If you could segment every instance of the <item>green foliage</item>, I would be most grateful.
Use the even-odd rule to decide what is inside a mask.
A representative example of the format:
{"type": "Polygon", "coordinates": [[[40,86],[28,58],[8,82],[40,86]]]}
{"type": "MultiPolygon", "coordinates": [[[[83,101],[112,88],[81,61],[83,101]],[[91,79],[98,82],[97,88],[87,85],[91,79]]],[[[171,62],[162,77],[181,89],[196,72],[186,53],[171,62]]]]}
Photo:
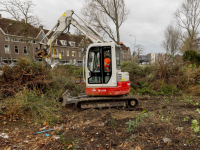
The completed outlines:
{"type": "MultiPolygon", "coordinates": [[[[1,104],[9,111],[5,112],[0,112],[1,113],[7,113],[13,120],[16,115],[26,115],[33,118],[36,121],[55,121],[58,116],[59,105],[58,101],[62,100],[62,95],[66,90],[70,91],[71,96],[76,96],[80,93],[84,91],[86,85],[81,85],[75,84],[76,76],[82,74],[82,67],[72,66],[73,65],[60,66],[55,68],[51,70],[44,66],[42,62],[34,61],[28,58],[23,59],[19,59],[16,64],[13,68],[7,67],[4,69],[5,75],[0,84],[0,88],[2,89],[4,83],[7,85],[8,79],[10,82],[10,86],[5,86],[12,92],[12,87],[14,92],[8,94],[16,98],[8,99],[4,100],[1,104]]],[[[3,94],[9,91],[5,89],[3,94]]]]}
{"type": "Polygon", "coordinates": [[[160,93],[158,94],[163,95],[172,95],[177,93],[178,91],[178,90],[175,84],[169,85],[170,84],[165,84],[163,81],[161,82],[160,93]]]}
{"type": "Polygon", "coordinates": [[[171,119],[171,117],[167,116],[165,117],[161,111],[159,111],[159,114],[158,114],[162,122],[169,122],[171,119]]]}
{"type": "Polygon", "coordinates": [[[127,132],[129,132],[130,133],[134,131],[134,128],[138,127],[141,120],[143,122],[142,116],[143,117],[149,117],[149,114],[145,112],[147,111],[145,110],[143,110],[141,114],[136,115],[134,120],[129,119],[129,121],[124,124],[127,124],[128,126],[127,130],[126,128],[127,132]]]}
{"type": "Polygon", "coordinates": [[[196,111],[199,115],[200,113],[200,109],[198,109],[200,108],[196,109],[196,111]]]}
{"type": "Polygon", "coordinates": [[[127,139],[125,140],[128,141],[132,141],[137,137],[135,136],[137,135],[133,134],[127,139]]]}
{"type": "Polygon", "coordinates": [[[151,92],[151,86],[146,82],[142,81],[141,80],[137,89],[137,94],[142,95],[146,94],[150,94],[151,92]]]}
{"type": "Polygon", "coordinates": [[[15,97],[15,98],[10,99],[6,99],[2,104],[1,102],[1,109],[2,107],[6,108],[7,111],[2,113],[5,113],[11,117],[11,119],[13,119],[18,115],[25,116],[29,116],[34,119],[35,122],[39,122],[41,123],[46,121],[49,122],[56,121],[58,118],[59,104],[55,102],[55,100],[50,98],[46,95],[38,95],[38,93],[34,91],[30,91],[26,89],[24,89],[24,90],[17,93],[15,97]]]}
{"type": "Polygon", "coordinates": [[[183,96],[183,100],[181,100],[189,104],[194,105],[194,106],[199,105],[199,103],[192,100],[192,96],[187,97],[183,96]]]}
{"type": "Polygon", "coordinates": [[[31,58],[27,57],[28,58],[18,59],[18,60],[16,64],[13,68],[10,68],[12,71],[14,67],[14,69],[17,69],[26,71],[30,71],[30,73],[33,72],[40,72],[44,71],[45,67],[43,66],[42,62],[38,61],[33,61],[31,58]]]}
{"type": "Polygon", "coordinates": [[[65,74],[68,74],[70,76],[75,76],[73,77],[78,76],[80,76],[80,73],[82,76],[83,72],[83,68],[79,66],[69,65],[62,65],[58,66],[58,67],[54,69],[54,71],[61,70],[65,70],[65,74]]]}
{"type": "Polygon", "coordinates": [[[67,90],[69,90],[71,95],[72,96],[76,96],[82,92],[84,92],[85,87],[86,86],[82,85],[75,84],[76,76],[80,76],[80,72],[82,75],[82,68],[80,67],[70,65],[66,65],[64,66],[60,66],[56,68],[51,71],[50,78],[52,81],[52,83],[49,92],[56,96],[56,97],[61,98],[63,93],[67,90]]]}
{"type": "Polygon", "coordinates": [[[112,118],[108,120],[108,125],[113,126],[111,127],[115,129],[116,127],[116,121],[114,117],[112,117],[112,118]]]}
{"type": "Polygon", "coordinates": [[[64,146],[63,147],[64,150],[73,150],[77,148],[77,146],[75,145],[78,141],[73,139],[70,141],[65,139],[64,133],[60,135],[61,141],[61,142],[64,146]]]}
{"type": "Polygon", "coordinates": [[[190,117],[186,116],[183,120],[184,121],[189,121],[190,117]]]}
{"type": "Polygon", "coordinates": [[[193,64],[196,64],[198,67],[200,64],[200,56],[197,52],[193,50],[188,50],[190,51],[186,51],[183,56],[183,60],[186,61],[190,61],[192,65],[193,64]]]}
{"type": "Polygon", "coordinates": [[[198,133],[200,129],[199,126],[199,124],[197,120],[192,120],[191,126],[192,130],[194,133],[198,133]]]}
{"type": "Polygon", "coordinates": [[[131,92],[132,94],[141,95],[170,95],[179,94],[186,83],[185,80],[187,78],[184,74],[181,64],[173,64],[175,65],[160,63],[159,65],[157,64],[142,66],[141,66],[136,63],[132,61],[133,62],[123,62],[121,66],[123,71],[129,72],[130,79],[131,83],[131,92]],[[176,77],[180,75],[182,76],[180,77],[176,77]],[[178,80],[178,85],[177,83],[178,80]]]}
{"type": "Polygon", "coordinates": [[[130,62],[123,62],[121,65],[121,67],[122,71],[126,71],[130,73],[129,74],[137,76],[138,75],[142,74],[141,69],[142,68],[133,61],[130,62]]]}

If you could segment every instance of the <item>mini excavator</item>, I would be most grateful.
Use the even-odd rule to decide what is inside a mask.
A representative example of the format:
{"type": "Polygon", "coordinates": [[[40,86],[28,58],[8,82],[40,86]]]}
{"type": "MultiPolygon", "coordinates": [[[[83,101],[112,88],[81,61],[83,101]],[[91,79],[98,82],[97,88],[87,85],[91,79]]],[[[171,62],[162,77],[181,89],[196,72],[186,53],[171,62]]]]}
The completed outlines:
{"type": "Polygon", "coordinates": [[[138,104],[138,100],[128,95],[130,91],[130,87],[129,72],[121,72],[120,63],[120,54],[121,46],[113,42],[105,42],[100,34],[92,27],[86,22],[79,17],[83,21],[84,25],[81,24],[76,20],[72,17],[73,14],[77,16],[73,10],[68,10],[61,16],[56,24],[45,36],[40,42],[40,49],[37,54],[41,57],[46,57],[48,54],[48,50],[51,45],[61,34],[69,31],[70,25],[72,25],[82,32],[82,33],[94,43],[89,45],[86,51],[86,55],[84,57],[85,71],[84,76],[86,84],[85,93],[87,94],[82,94],[77,97],[71,97],[67,90],[63,95],[63,105],[70,104],[74,103],[77,109],[98,108],[109,107],[124,107],[130,110],[134,108],[138,104]],[[109,69],[105,68],[104,61],[104,57],[105,55],[110,58],[110,62],[109,69]],[[52,32],[51,36],[46,43],[43,42],[45,38],[51,34],[52,32]]]}

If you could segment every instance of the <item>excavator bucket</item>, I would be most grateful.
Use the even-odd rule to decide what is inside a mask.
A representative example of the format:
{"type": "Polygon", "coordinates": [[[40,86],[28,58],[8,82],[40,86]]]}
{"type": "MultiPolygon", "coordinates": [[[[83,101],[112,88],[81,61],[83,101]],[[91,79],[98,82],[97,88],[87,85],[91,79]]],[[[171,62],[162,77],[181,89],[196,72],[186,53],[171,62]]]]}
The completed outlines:
{"type": "Polygon", "coordinates": [[[35,53],[35,57],[43,57],[47,56],[47,54],[46,50],[39,50],[35,53]]]}

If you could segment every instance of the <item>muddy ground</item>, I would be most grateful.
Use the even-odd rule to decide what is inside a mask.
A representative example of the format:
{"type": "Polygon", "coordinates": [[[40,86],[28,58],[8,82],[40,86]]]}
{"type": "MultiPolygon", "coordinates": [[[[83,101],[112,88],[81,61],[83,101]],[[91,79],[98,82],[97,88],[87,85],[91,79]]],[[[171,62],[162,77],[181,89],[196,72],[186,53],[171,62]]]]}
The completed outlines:
{"type": "Polygon", "coordinates": [[[82,111],[76,111],[72,106],[64,107],[62,113],[63,117],[63,121],[53,125],[45,124],[36,124],[29,120],[24,119],[16,120],[11,122],[4,116],[0,116],[0,149],[5,149],[9,150],[14,149],[18,150],[25,149],[35,150],[44,149],[48,150],[51,149],[75,149],[94,150],[99,149],[126,150],[170,150],[168,149],[177,150],[195,150],[200,149],[200,133],[193,133],[191,126],[191,122],[195,119],[199,121],[200,114],[196,111],[200,106],[200,97],[191,98],[186,96],[176,97],[161,97],[139,96],[139,105],[132,111],[127,111],[122,108],[100,109],[90,109],[82,111]],[[43,133],[35,134],[36,132],[48,130],[52,129],[54,130],[43,133]],[[136,126],[128,128],[127,122],[132,123],[136,126]],[[140,116],[139,123],[135,123],[136,119],[140,116]],[[130,133],[127,129],[132,130],[130,133]]]}

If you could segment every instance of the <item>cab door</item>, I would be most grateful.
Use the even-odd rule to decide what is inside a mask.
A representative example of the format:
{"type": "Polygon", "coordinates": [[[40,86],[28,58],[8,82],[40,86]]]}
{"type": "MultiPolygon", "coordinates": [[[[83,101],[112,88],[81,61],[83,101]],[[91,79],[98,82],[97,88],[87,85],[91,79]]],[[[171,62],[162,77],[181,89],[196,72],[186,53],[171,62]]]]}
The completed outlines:
{"type": "Polygon", "coordinates": [[[102,87],[104,83],[105,84],[107,84],[109,82],[112,75],[112,65],[111,50],[111,46],[100,46],[98,47],[91,47],[88,52],[87,67],[86,69],[88,73],[86,75],[88,85],[102,87]],[[105,65],[105,59],[110,59],[109,65],[105,65]]]}

